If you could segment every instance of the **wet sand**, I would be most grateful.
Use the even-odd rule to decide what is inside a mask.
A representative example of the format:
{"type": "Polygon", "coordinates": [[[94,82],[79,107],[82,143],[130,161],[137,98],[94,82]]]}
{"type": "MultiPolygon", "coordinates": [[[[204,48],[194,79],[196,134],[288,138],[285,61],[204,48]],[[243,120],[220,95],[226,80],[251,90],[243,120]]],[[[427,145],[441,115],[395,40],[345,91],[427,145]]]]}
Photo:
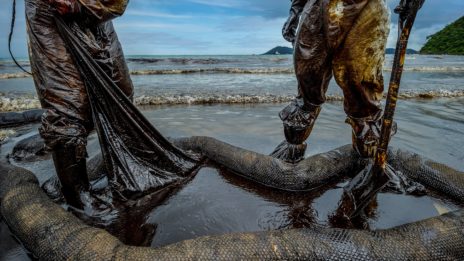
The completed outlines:
{"type": "MultiPolygon", "coordinates": [[[[135,217],[121,219],[119,224],[126,227],[116,235],[129,244],[141,244],[156,247],[200,236],[233,232],[256,231],[308,227],[319,225],[332,227],[334,223],[331,217],[336,209],[345,183],[331,184],[327,187],[327,191],[308,193],[289,193],[266,188],[243,179],[223,170],[219,166],[209,165],[202,169],[195,178],[174,192],[158,206],[140,213],[135,217]]],[[[283,138],[281,122],[276,114],[285,104],[258,104],[254,105],[211,105],[142,107],[143,113],[165,136],[176,137],[199,135],[211,136],[242,147],[266,154],[270,153],[283,138]]],[[[393,142],[393,146],[412,151],[463,171],[464,155],[462,137],[464,133],[464,98],[457,99],[413,100],[400,102],[396,118],[399,126],[399,131],[393,142]]],[[[430,197],[413,197],[390,194],[380,194],[377,200],[377,206],[367,221],[368,229],[385,229],[439,215],[442,211],[449,211],[459,208],[450,202],[430,197]]],[[[351,128],[343,123],[345,118],[341,102],[330,102],[325,105],[309,142],[308,155],[324,152],[350,143],[351,128]]],[[[24,250],[11,237],[4,224],[0,222],[0,260],[27,260],[24,250]]],[[[42,183],[55,172],[50,159],[38,162],[14,162],[35,172],[42,183]]],[[[10,151],[14,143],[35,133],[38,125],[29,125],[15,130],[19,136],[2,145],[0,155],[3,159],[10,151]]],[[[89,154],[93,157],[98,151],[98,142],[93,134],[89,143],[89,154]]]]}

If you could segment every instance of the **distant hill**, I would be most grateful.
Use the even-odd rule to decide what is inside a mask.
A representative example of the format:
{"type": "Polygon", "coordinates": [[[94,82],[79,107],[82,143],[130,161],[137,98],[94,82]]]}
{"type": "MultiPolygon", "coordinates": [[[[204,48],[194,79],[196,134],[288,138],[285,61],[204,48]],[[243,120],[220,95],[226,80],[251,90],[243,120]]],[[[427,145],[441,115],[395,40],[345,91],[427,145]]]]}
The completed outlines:
{"type": "MultiPolygon", "coordinates": [[[[386,50],[386,54],[395,54],[396,49],[394,48],[387,48],[386,50]]],[[[418,54],[419,52],[413,49],[407,49],[407,52],[405,53],[410,54],[418,54]]]]}
{"type": "Polygon", "coordinates": [[[293,49],[288,47],[281,46],[277,46],[279,47],[276,47],[263,54],[264,55],[276,55],[289,54],[293,54],[293,49]]]}
{"type": "MultiPolygon", "coordinates": [[[[280,46],[276,47],[263,54],[264,55],[278,55],[293,54],[293,49],[288,47],[287,47],[280,46]]],[[[386,50],[386,54],[393,54],[395,53],[395,49],[393,48],[387,48],[386,50]]],[[[419,52],[413,49],[407,49],[407,54],[418,54],[419,52]]]]}
{"type": "Polygon", "coordinates": [[[441,54],[460,55],[464,55],[464,16],[454,22],[435,34],[426,38],[429,40],[427,42],[420,51],[421,54],[441,54]]]}

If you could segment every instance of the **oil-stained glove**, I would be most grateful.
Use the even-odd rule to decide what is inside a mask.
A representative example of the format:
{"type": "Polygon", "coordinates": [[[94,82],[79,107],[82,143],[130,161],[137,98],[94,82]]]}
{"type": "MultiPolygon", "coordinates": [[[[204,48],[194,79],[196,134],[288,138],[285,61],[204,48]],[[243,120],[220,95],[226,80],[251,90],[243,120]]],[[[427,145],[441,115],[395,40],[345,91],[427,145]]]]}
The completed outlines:
{"type": "Polygon", "coordinates": [[[395,13],[399,14],[400,18],[401,21],[405,21],[414,13],[422,7],[425,1],[426,0],[401,0],[399,4],[394,10],[395,13]]]}
{"type": "Polygon", "coordinates": [[[48,0],[49,4],[53,6],[56,9],[59,14],[64,15],[72,14],[80,12],[81,7],[79,1],[77,0],[48,0]]]}
{"type": "Polygon", "coordinates": [[[307,0],[293,0],[292,3],[289,15],[289,17],[285,23],[282,29],[282,34],[285,40],[290,41],[288,42],[294,43],[299,22],[299,19],[305,4],[306,4],[307,0]]]}

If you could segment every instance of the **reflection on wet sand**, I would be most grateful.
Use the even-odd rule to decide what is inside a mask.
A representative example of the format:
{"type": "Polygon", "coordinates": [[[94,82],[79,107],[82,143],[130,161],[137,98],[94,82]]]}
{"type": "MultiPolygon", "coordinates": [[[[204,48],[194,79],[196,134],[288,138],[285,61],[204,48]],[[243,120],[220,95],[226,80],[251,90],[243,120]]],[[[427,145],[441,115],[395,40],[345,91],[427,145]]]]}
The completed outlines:
{"type": "MultiPolygon", "coordinates": [[[[145,197],[140,201],[130,202],[129,206],[115,204],[118,213],[107,216],[107,222],[99,223],[129,245],[158,246],[206,235],[246,231],[266,231],[270,230],[320,226],[342,227],[330,218],[336,213],[345,183],[328,184],[321,192],[290,193],[267,188],[231,174],[218,166],[209,165],[199,171],[197,175],[181,186],[145,197]]],[[[143,112],[151,122],[160,128],[162,134],[174,137],[197,135],[212,136],[238,146],[268,154],[281,139],[280,123],[277,114],[282,105],[271,105],[234,106],[224,105],[204,106],[146,107],[143,112]]],[[[392,146],[413,151],[462,170],[462,146],[459,142],[464,122],[457,115],[464,113],[461,98],[429,101],[406,101],[400,104],[397,120],[400,130],[392,146]],[[434,140],[438,135],[447,139],[434,140]]],[[[430,197],[415,197],[381,193],[377,199],[377,204],[369,214],[366,220],[354,225],[371,229],[384,229],[438,215],[442,211],[451,211],[459,208],[453,203],[430,197]]],[[[308,153],[312,154],[327,151],[350,142],[349,126],[343,123],[344,115],[341,103],[328,103],[321,114],[320,123],[315,128],[308,153]]],[[[5,255],[28,259],[21,247],[11,237],[3,223],[0,239],[0,248],[1,258],[5,255]]],[[[42,183],[54,173],[50,160],[13,162],[34,172],[42,183]]],[[[1,147],[1,158],[12,152],[13,144],[33,134],[38,126],[33,125],[15,129],[17,134],[1,147]]],[[[91,158],[98,153],[98,142],[94,135],[89,142],[88,150],[91,158]]]]}

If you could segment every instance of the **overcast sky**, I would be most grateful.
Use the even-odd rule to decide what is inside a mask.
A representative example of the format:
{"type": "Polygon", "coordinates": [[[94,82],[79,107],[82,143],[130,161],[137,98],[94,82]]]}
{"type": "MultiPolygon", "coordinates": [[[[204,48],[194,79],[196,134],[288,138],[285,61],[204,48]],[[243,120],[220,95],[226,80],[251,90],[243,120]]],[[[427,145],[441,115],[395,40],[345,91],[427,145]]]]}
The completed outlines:
{"type": "MultiPolygon", "coordinates": [[[[126,55],[149,54],[157,55],[188,54],[200,55],[205,54],[260,54],[278,45],[291,46],[281,38],[281,28],[286,19],[290,4],[290,0],[131,0],[124,16],[115,20],[114,22],[126,55]]],[[[409,48],[419,49],[426,42],[426,37],[438,31],[446,25],[464,15],[464,0],[427,0],[419,15],[410,42],[409,48]]],[[[27,53],[23,0],[17,0],[18,9],[17,22],[13,46],[14,52],[17,57],[25,57],[27,53]]],[[[10,25],[12,0],[0,0],[0,57],[7,57],[7,37],[10,25]]],[[[393,19],[391,35],[389,39],[388,47],[394,47],[396,31],[396,27],[393,19]]],[[[392,9],[400,0],[388,0],[388,4],[392,9]]]]}

